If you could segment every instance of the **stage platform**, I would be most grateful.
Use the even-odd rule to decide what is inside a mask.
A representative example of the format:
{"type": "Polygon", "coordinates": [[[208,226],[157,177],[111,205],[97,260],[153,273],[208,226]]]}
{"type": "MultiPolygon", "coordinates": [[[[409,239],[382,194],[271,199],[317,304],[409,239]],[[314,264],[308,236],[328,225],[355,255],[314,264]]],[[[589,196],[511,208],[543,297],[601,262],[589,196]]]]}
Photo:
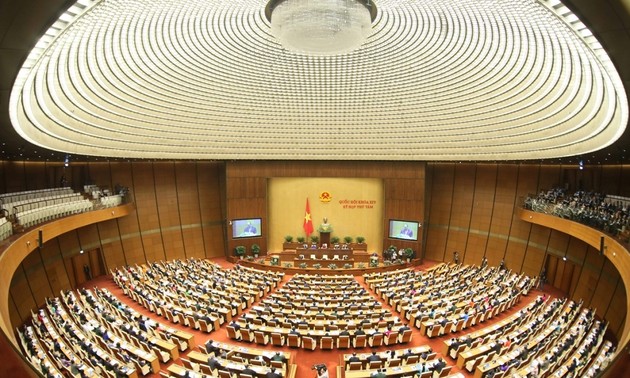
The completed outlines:
{"type": "MultiPolygon", "coordinates": [[[[241,265],[263,270],[276,271],[280,271],[290,275],[297,274],[345,275],[361,276],[367,273],[372,273],[397,270],[407,268],[412,268],[421,264],[423,262],[419,259],[412,259],[409,263],[385,265],[381,262],[375,267],[370,267],[368,263],[363,267],[343,268],[344,260],[327,260],[326,263],[322,263],[320,268],[309,267],[305,268],[301,268],[289,263],[292,266],[288,266],[286,262],[279,265],[271,265],[271,255],[251,261],[246,259],[241,260],[235,259],[233,262],[241,265]],[[339,268],[333,269],[326,267],[332,263],[336,264],[339,268]],[[260,262],[264,258],[264,263],[260,262]]],[[[358,265],[356,262],[352,265],[358,265]]]]}

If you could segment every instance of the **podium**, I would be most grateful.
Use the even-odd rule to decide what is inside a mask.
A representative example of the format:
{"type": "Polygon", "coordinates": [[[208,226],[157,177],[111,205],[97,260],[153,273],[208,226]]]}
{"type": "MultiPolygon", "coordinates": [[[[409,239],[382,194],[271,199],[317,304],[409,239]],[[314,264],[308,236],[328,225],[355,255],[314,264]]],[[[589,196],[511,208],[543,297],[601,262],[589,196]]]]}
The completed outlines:
{"type": "Polygon", "coordinates": [[[320,245],[324,244],[324,243],[328,246],[330,246],[330,236],[331,232],[320,231],[320,245]]]}

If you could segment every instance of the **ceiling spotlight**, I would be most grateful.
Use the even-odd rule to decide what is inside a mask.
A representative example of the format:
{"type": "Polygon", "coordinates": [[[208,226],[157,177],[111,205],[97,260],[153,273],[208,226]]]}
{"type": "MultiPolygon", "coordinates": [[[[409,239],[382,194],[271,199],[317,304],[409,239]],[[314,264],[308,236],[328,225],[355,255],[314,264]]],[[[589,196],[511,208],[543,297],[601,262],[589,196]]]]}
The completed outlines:
{"type": "Polygon", "coordinates": [[[84,253],[84,250],[82,249],[80,249],[79,253],[82,254],[84,253]]]}
{"type": "Polygon", "coordinates": [[[372,23],[375,19],[377,12],[375,4],[370,0],[270,0],[265,9],[265,14],[271,25],[271,32],[286,50],[311,55],[335,55],[350,52],[360,47],[372,32],[372,23]]]}
{"type": "Polygon", "coordinates": [[[578,164],[580,170],[583,170],[584,168],[584,164],[583,160],[580,160],[578,164]]]}
{"type": "Polygon", "coordinates": [[[69,165],[70,160],[70,156],[68,155],[66,155],[64,161],[64,167],[68,167],[69,165]]]}
{"type": "Polygon", "coordinates": [[[563,257],[563,261],[567,261],[567,259],[566,255],[564,256],[563,257]]]}

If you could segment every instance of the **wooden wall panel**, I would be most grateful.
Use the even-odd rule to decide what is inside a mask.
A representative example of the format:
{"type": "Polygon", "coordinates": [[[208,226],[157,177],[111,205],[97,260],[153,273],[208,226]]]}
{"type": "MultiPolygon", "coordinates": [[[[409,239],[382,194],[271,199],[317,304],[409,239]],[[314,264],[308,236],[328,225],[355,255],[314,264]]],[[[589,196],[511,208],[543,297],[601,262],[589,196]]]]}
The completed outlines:
{"type": "Polygon", "coordinates": [[[560,165],[541,165],[537,168],[539,169],[538,185],[537,189],[535,193],[537,193],[541,190],[545,190],[558,187],[563,185],[563,172],[560,165]]]}
{"type": "Polygon", "coordinates": [[[450,220],[454,186],[453,185],[455,170],[455,164],[437,164],[431,168],[432,174],[430,192],[431,202],[427,204],[429,216],[425,224],[426,234],[426,258],[433,260],[442,260],[445,254],[448,236],[448,227],[450,220]]]}
{"type": "Polygon", "coordinates": [[[125,252],[126,260],[127,264],[131,265],[136,264],[142,264],[146,262],[142,239],[138,233],[134,234],[127,234],[121,241],[123,248],[125,252]]]}
{"type": "Polygon", "coordinates": [[[163,241],[161,233],[158,231],[147,233],[143,233],[142,239],[142,243],[144,248],[144,254],[147,262],[152,262],[166,260],[167,258],[164,249],[163,241]]]}
{"type": "Polygon", "coordinates": [[[21,317],[12,295],[10,295],[9,302],[9,312],[11,324],[18,325],[19,325],[25,322],[28,318],[28,317],[23,318],[21,317]]]}
{"type": "Polygon", "coordinates": [[[199,209],[202,228],[202,235],[204,246],[204,254],[206,257],[217,256],[223,256],[227,254],[227,237],[226,233],[227,225],[226,221],[227,217],[225,205],[226,201],[225,196],[225,172],[226,168],[224,163],[196,162],[195,167],[197,180],[199,209]]]}
{"type": "Polygon", "coordinates": [[[160,226],[166,257],[168,260],[185,258],[184,244],[183,244],[176,187],[174,165],[172,162],[159,162],[153,164],[155,187],[160,226]]]}
{"type": "MultiPolygon", "coordinates": [[[[25,274],[22,265],[20,268],[15,271],[11,281],[10,294],[20,318],[23,321],[29,318],[31,309],[37,308],[37,304],[33,295],[28,281],[25,274]]],[[[21,323],[13,323],[14,327],[21,323]]]]}
{"type": "Polygon", "coordinates": [[[430,260],[437,261],[441,261],[443,258],[446,245],[448,230],[445,228],[434,228],[428,233],[429,235],[427,238],[425,258],[430,260]]]}
{"type": "Polygon", "coordinates": [[[579,279],[581,275],[586,256],[589,246],[580,240],[573,237],[571,237],[569,241],[568,252],[567,256],[568,260],[572,262],[576,265],[576,269],[573,273],[571,285],[568,293],[570,297],[574,297],[575,292],[579,279]]]}
{"type": "Polygon", "coordinates": [[[586,305],[590,305],[595,289],[597,286],[601,272],[605,260],[591,249],[587,253],[585,262],[580,273],[580,278],[574,292],[573,298],[582,299],[586,305]]]}
{"type": "Polygon", "coordinates": [[[473,198],[473,204],[469,229],[469,235],[468,242],[466,246],[465,255],[470,255],[471,260],[479,262],[486,252],[494,209],[494,199],[496,194],[497,172],[497,165],[493,164],[478,164],[476,171],[473,198]]]}
{"type": "Polygon", "coordinates": [[[184,248],[188,257],[204,257],[203,242],[201,227],[201,221],[199,209],[199,197],[196,173],[195,165],[189,164],[175,163],[175,171],[176,185],[179,208],[180,219],[182,227],[184,248]]]}
{"type": "Polygon", "coordinates": [[[617,270],[611,262],[606,259],[603,268],[599,277],[598,283],[595,288],[593,297],[590,303],[590,306],[597,309],[597,315],[603,318],[605,315],[612,299],[612,295],[620,278],[617,270]]]}
{"type": "Polygon", "coordinates": [[[3,169],[5,172],[5,185],[4,185],[6,192],[15,192],[29,190],[27,183],[25,169],[25,162],[11,161],[5,161],[3,165],[3,169]]]}
{"type": "Polygon", "coordinates": [[[461,255],[465,255],[469,232],[473,205],[476,170],[476,166],[457,164],[455,170],[453,188],[453,194],[450,218],[448,238],[444,256],[444,260],[451,261],[454,251],[458,251],[461,255]]]}
{"type": "Polygon", "coordinates": [[[105,262],[106,271],[107,270],[127,265],[126,258],[121,241],[117,220],[112,220],[110,221],[102,222],[97,225],[99,234],[101,239],[102,251],[105,262]]]}
{"type": "Polygon", "coordinates": [[[45,298],[53,295],[53,293],[48,278],[47,274],[42,264],[42,259],[40,251],[35,250],[23,260],[22,265],[25,273],[28,279],[28,283],[37,306],[43,306],[45,298]]]}
{"type": "Polygon", "coordinates": [[[134,185],[133,190],[135,195],[136,213],[139,229],[142,240],[142,246],[144,250],[144,258],[148,261],[157,261],[165,259],[165,255],[160,228],[160,218],[159,218],[153,168],[150,163],[140,164],[135,163],[132,168],[134,185]]]}
{"type": "Polygon", "coordinates": [[[605,313],[604,317],[609,323],[609,329],[613,331],[615,335],[620,335],[623,329],[623,324],[627,315],[626,310],[626,296],[627,294],[623,283],[620,279],[617,284],[608,308],[605,313]]]}

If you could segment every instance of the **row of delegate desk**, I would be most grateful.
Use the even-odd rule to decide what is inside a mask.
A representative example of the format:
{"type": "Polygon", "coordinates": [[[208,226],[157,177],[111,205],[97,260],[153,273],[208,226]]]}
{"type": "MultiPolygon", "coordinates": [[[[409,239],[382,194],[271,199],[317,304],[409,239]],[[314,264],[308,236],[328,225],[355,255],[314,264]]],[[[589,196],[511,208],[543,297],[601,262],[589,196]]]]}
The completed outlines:
{"type": "MultiPolygon", "coordinates": [[[[271,370],[271,366],[263,366],[242,361],[242,363],[229,358],[224,358],[193,350],[186,356],[191,362],[202,365],[202,371],[209,371],[208,360],[214,357],[221,366],[220,370],[226,370],[232,373],[239,373],[243,371],[246,365],[257,373],[257,377],[262,378],[271,370]]],[[[218,348],[224,346],[231,348],[231,353],[252,358],[262,357],[268,363],[275,353],[274,351],[268,351],[252,348],[228,346],[228,344],[217,343],[218,348]]],[[[178,376],[183,376],[186,370],[182,365],[172,364],[166,369],[171,373],[178,376]]],[[[275,371],[281,373],[284,378],[287,372],[287,364],[283,364],[282,367],[277,367],[275,371]]],[[[290,352],[281,352],[289,362],[291,358],[290,352]]]]}

